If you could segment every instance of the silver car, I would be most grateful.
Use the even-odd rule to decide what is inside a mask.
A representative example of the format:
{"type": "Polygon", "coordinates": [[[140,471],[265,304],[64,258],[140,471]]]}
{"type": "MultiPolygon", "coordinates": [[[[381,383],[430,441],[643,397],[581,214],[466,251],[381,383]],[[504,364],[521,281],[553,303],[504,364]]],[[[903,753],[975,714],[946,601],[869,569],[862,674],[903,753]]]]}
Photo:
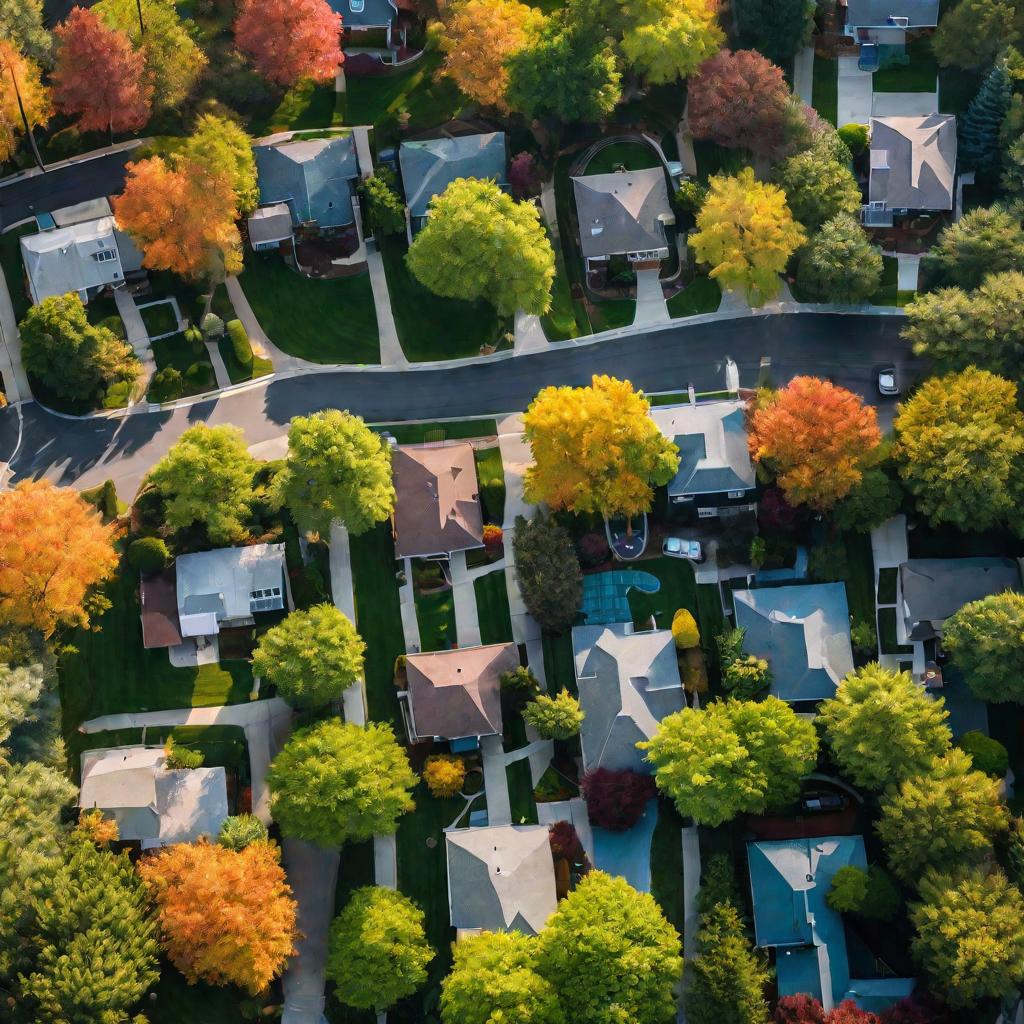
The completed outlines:
{"type": "Polygon", "coordinates": [[[699,541],[673,537],[667,537],[663,543],[663,554],[667,556],[687,559],[696,562],[702,562],[704,557],[701,544],[699,541]]]}
{"type": "Polygon", "coordinates": [[[901,393],[896,368],[896,367],[891,365],[878,370],[877,386],[879,393],[884,396],[897,396],[901,393]]]}

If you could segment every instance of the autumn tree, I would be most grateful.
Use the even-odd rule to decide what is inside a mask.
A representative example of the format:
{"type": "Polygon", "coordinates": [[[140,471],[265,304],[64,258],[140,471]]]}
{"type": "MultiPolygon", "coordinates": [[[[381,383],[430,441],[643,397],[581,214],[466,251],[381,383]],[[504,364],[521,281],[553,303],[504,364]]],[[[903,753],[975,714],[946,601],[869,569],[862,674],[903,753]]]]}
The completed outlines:
{"type": "Polygon", "coordinates": [[[461,177],[431,199],[426,224],[414,239],[405,259],[413,277],[437,295],[469,301],[485,299],[495,306],[500,315],[511,316],[520,310],[539,315],[550,307],[555,268],[554,253],[535,204],[528,201],[517,202],[492,181],[461,177]]]}
{"type": "Polygon", "coordinates": [[[869,240],[858,220],[847,214],[840,214],[825,222],[799,255],[797,278],[801,289],[817,301],[856,304],[867,302],[880,286],[883,268],[882,254],[869,240]]]}
{"type": "Polygon", "coordinates": [[[257,842],[237,851],[204,841],[191,844],[175,844],[141,860],[138,871],[157,905],[163,944],[168,957],[192,985],[200,981],[216,985],[235,984],[253,994],[262,991],[281,973],[297,939],[296,906],[281,866],[279,848],[271,842],[257,842]]]}
{"type": "Polygon", "coordinates": [[[341,697],[342,692],[361,677],[365,645],[350,620],[332,604],[322,603],[308,609],[292,611],[284,620],[261,635],[253,654],[253,672],[274,682],[279,694],[296,706],[317,706],[341,697]]]}
{"type": "Polygon", "coordinates": [[[820,511],[828,510],[855,489],[861,480],[865,461],[879,445],[881,439],[875,408],[866,405],[859,396],[828,381],[812,377],[797,377],[753,411],[748,442],[752,459],[776,474],[777,483],[791,503],[808,505],[820,511]]]}
{"type": "Polygon", "coordinates": [[[566,740],[579,733],[584,716],[578,700],[565,689],[552,697],[541,693],[524,706],[522,713],[524,721],[534,727],[542,738],[549,739],[566,740]]]}
{"type": "Polygon", "coordinates": [[[436,955],[427,941],[424,929],[424,913],[409,898],[397,891],[379,886],[369,886],[355,890],[343,910],[331,925],[326,974],[337,986],[336,993],[340,1001],[355,1008],[382,1011],[415,992],[427,979],[426,967],[436,955]]]}
{"type": "Polygon", "coordinates": [[[52,55],[52,39],[45,26],[43,4],[42,0],[0,0],[0,39],[10,40],[21,53],[44,65],[48,65],[52,55]]]}
{"type": "Polygon", "coordinates": [[[622,8],[625,24],[620,46],[625,59],[651,84],[659,85],[690,76],[706,60],[718,51],[726,37],[718,23],[718,0],[628,0],[622,8]]]}
{"type": "Polygon", "coordinates": [[[988,68],[1008,43],[1018,39],[1014,24],[1015,7],[1007,0],[961,0],[942,15],[932,40],[932,47],[939,64],[944,67],[953,66],[974,70],[988,68]]]}
{"type": "Polygon", "coordinates": [[[965,604],[945,622],[943,630],[943,646],[952,656],[954,663],[963,673],[972,692],[981,700],[997,703],[1004,702],[1024,703],[1024,595],[1008,591],[965,604]]]}
{"type": "Polygon", "coordinates": [[[775,180],[784,190],[790,210],[795,219],[809,231],[814,231],[826,222],[841,215],[852,216],[859,213],[862,202],[860,188],[850,166],[850,152],[836,133],[830,132],[817,140],[809,147],[790,156],[779,165],[775,172],[775,180]]]}
{"type": "Polygon", "coordinates": [[[528,611],[544,630],[559,634],[572,626],[582,602],[582,572],[572,539],[567,530],[543,511],[538,511],[531,521],[517,516],[513,538],[513,550],[517,584],[528,611]]]}
{"type": "Polygon", "coordinates": [[[10,40],[0,38],[0,118],[0,163],[10,160],[24,131],[23,111],[31,129],[47,124],[52,112],[51,101],[49,91],[43,83],[39,65],[34,59],[24,56],[10,40]]]}
{"type": "Polygon", "coordinates": [[[446,754],[436,754],[426,757],[422,771],[422,778],[432,796],[440,798],[453,797],[460,793],[466,776],[466,766],[462,758],[456,755],[446,754]]]}
{"type": "Polygon", "coordinates": [[[480,104],[494,107],[503,112],[509,111],[505,96],[508,84],[508,72],[504,66],[507,59],[532,41],[545,21],[544,15],[538,10],[516,0],[466,0],[456,6],[446,24],[441,46],[445,56],[443,70],[466,96],[480,104]]]}
{"type": "Polygon", "coordinates": [[[235,40],[239,50],[248,57],[260,75],[279,86],[290,87],[305,78],[320,82],[332,81],[345,58],[339,45],[343,18],[324,0],[242,0],[234,27],[235,40]]]}
{"type": "Polygon", "coordinates": [[[814,26],[815,5],[813,0],[738,0],[735,5],[735,15],[739,30],[739,40],[743,45],[757,50],[770,60],[780,64],[789,60],[809,42],[814,26]]]}
{"type": "Polygon", "coordinates": [[[391,472],[390,450],[379,434],[369,429],[360,417],[333,408],[302,417],[295,417],[290,423],[288,453],[284,467],[275,480],[274,488],[277,501],[287,506],[299,528],[328,538],[333,520],[339,520],[352,535],[359,535],[388,519],[394,509],[395,495],[391,472]]]}
{"type": "Polygon", "coordinates": [[[74,7],[66,20],[55,31],[57,42],[56,65],[52,80],[54,102],[61,112],[78,118],[78,128],[83,131],[129,132],[142,128],[149,119],[153,95],[153,84],[143,74],[145,56],[142,51],[134,49],[128,36],[120,30],[109,28],[93,10],[74,7]]]}
{"type": "Polygon", "coordinates": [[[680,608],[675,613],[672,620],[671,629],[675,645],[681,649],[691,649],[700,645],[700,635],[698,627],[693,615],[688,609],[680,608]]]}
{"type": "Polygon", "coordinates": [[[148,480],[164,499],[164,513],[167,524],[175,529],[184,529],[196,522],[204,523],[209,540],[216,544],[239,540],[246,536],[245,523],[250,515],[253,501],[253,478],[257,464],[247,451],[241,429],[227,425],[210,427],[204,423],[197,423],[185,432],[150,472],[148,480]]]}
{"type": "Polygon", "coordinates": [[[523,417],[525,437],[530,445],[534,463],[525,470],[525,500],[581,514],[596,513],[607,518],[620,515],[631,517],[648,511],[653,499],[653,486],[665,485],[674,475],[679,465],[678,448],[666,438],[649,415],[649,404],[642,392],[635,391],[629,382],[595,374],[589,387],[545,387],[536,397],[523,417]]]}
{"type": "Polygon", "coordinates": [[[396,742],[391,726],[375,723],[362,726],[331,720],[295,731],[269,767],[267,779],[272,796],[272,812],[284,835],[331,847],[349,841],[362,841],[378,834],[391,834],[396,830],[398,817],[415,806],[409,794],[417,782],[404,751],[396,742]]]}
{"type": "MultiPolygon", "coordinates": [[[[1024,270],[1024,227],[1017,212],[999,204],[988,207],[980,207],[966,212],[959,221],[946,226],[924,260],[926,267],[940,276],[943,283],[973,290],[981,285],[990,274],[1024,270]]],[[[1003,320],[1000,329],[1012,328],[1013,324],[1003,320]]],[[[921,301],[932,298],[934,292],[921,297],[921,301]]],[[[908,312],[918,304],[916,299],[908,312]]]]}
{"type": "Polygon", "coordinates": [[[834,758],[842,770],[858,787],[874,790],[929,770],[935,758],[947,752],[951,742],[951,732],[946,722],[949,716],[941,697],[935,700],[913,681],[909,673],[883,667],[875,661],[847,675],[840,683],[834,696],[820,704],[818,722],[822,725],[834,758]]]}
{"type": "Polygon", "coordinates": [[[253,140],[237,121],[231,118],[208,113],[200,116],[181,150],[181,164],[195,173],[205,169],[207,177],[219,180],[225,177],[232,184],[238,214],[248,214],[259,204],[259,192],[255,159],[253,151],[253,140]]]}

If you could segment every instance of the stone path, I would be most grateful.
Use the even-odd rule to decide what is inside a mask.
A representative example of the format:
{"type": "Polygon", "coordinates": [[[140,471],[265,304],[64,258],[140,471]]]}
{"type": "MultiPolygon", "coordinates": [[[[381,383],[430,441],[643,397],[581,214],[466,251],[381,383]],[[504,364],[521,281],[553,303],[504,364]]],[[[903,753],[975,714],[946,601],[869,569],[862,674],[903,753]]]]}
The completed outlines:
{"type": "Polygon", "coordinates": [[[837,122],[839,127],[848,123],[868,124],[872,113],[872,73],[859,70],[857,54],[846,54],[838,56],[837,122]]]}
{"type": "Polygon", "coordinates": [[[805,47],[796,54],[794,61],[793,92],[800,98],[805,105],[812,106],[813,82],[814,48],[813,44],[805,47]]]}
{"type": "Polygon", "coordinates": [[[153,375],[156,370],[156,366],[148,334],[140,312],[131,294],[124,288],[116,288],[113,293],[118,312],[124,324],[127,340],[142,364],[142,373],[139,384],[140,394],[144,394],[153,375]]]}
{"type": "Polygon", "coordinates": [[[500,735],[483,737],[480,742],[483,764],[484,781],[487,803],[488,821],[490,825],[506,825],[512,823],[506,771],[506,765],[502,737],[500,735]]]}
{"type": "Polygon", "coordinates": [[[671,319],[659,279],[659,271],[655,269],[637,271],[636,308],[633,327],[647,326],[667,322],[671,319]]]}

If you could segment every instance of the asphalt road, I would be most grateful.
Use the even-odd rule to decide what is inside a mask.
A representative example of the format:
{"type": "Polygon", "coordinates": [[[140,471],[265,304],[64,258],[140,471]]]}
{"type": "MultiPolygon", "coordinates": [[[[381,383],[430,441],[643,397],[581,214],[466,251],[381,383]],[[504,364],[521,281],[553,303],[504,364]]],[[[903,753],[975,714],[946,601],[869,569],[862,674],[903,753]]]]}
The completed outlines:
{"type": "MultiPolygon", "coordinates": [[[[729,355],[738,363],[742,386],[755,386],[763,358],[770,358],[770,381],[779,386],[798,374],[825,376],[879,404],[874,378],[880,366],[894,361],[907,382],[921,369],[898,336],[903,318],[891,316],[816,314],[769,315],[685,326],[585,345],[565,346],[512,359],[478,362],[453,368],[425,368],[402,371],[329,371],[285,379],[176,410],[136,414],[120,420],[68,420],[48,413],[33,402],[23,406],[24,438],[11,467],[15,477],[46,476],[61,484],[88,487],[111,477],[123,498],[131,496],[144,475],[184,430],[197,421],[241,426],[250,445],[281,438],[291,417],[327,407],[349,409],[373,423],[496,415],[523,410],[542,386],[587,383],[592,373],[608,373],[627,378],[648,392],[684,390],[690,382],[700,391],[718,390],[724,386],[724,360],[729,355]]],[[[10,459],[18,438],[17,411],[9,408],[0,413],[0,461],[10,459]]],[[[880,403],[880,421],[888,427],[895,403],[880,403]]]]}

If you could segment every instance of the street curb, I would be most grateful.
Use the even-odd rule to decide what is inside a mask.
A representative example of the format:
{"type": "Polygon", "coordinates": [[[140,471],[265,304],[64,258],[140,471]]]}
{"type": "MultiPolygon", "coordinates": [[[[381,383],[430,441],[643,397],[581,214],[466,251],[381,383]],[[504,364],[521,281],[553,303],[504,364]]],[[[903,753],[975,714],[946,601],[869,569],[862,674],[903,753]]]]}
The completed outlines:
{"type": "MultiPolygon", "coordinates": [[[[46,172],[58,170],[81,163],[87,162],[120,152],[130,151],[143,145],[148,145],[155,140],[151,137],[129,140],[60,161],[52,164],[46,164],[46,172]]],[[[16,184],[44,173],[37,167],[32,167],[16,173],[0,180],[0,189],[16,184]]]]}

